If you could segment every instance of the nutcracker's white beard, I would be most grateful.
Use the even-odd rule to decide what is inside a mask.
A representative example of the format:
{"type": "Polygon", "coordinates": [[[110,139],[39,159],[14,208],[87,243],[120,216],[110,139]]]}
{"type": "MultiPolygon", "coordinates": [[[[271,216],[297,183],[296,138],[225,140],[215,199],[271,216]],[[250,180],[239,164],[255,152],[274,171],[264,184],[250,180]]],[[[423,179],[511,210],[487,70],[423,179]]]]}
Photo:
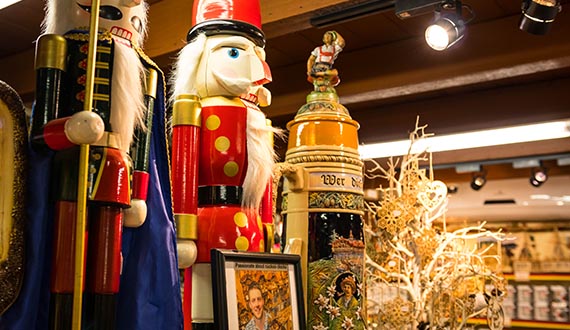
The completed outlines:
{"type": "Polygon", "coordinates": [[[267,184],[272,177],[272,174],[276,156],[269,135],[275,133],[280,134],[280,130],[267,125],[265,115],[259,110],[248,108],[247,119],[247,151],[248,163],[246,175],[243,185],[243,196],[242,206],[247,207],[258,208],[266,188],[267,184]]]}
{"type": "Polygon", "coordinates": [[[145,69],[136,52],[131,48],[118,42],[114,42],[115,48],[112,78],[111,105],[111,114],[110,121],[113,132],[119,133],[120,137],[120,149],[127,151],[132,143],[135,127],[141,127],[146,129],[143,118],[145,113],[144,96],[145,69]]]}

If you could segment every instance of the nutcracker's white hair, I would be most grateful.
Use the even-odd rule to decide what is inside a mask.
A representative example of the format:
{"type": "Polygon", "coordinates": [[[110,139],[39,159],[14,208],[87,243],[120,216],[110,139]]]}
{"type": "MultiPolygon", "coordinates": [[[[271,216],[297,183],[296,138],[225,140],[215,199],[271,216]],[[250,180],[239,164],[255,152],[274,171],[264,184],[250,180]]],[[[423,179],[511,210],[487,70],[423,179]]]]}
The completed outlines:
{"type": "Polygon", "coordinates": [[[199,34],[196,39],[184,46],[179,53],[176,61],[173,66],[172,74],[170,80],[171,85],[173,88],[170,99],[172,105],[176,97],[176,96],[184,94],[197,94],[197,88],[194,86],[198,69],[204,50],[207,39],[206,35],[202,34],[199,34]]]}

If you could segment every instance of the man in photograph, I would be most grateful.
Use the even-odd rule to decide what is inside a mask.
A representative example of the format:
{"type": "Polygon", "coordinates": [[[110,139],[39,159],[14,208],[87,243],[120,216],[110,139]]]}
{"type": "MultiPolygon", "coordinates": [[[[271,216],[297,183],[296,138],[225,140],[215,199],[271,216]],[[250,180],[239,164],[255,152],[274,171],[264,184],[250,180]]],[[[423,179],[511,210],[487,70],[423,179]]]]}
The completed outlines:
{"type": "Polygon", "coordinates": [[[265,311],[264,306],[265,301],[262,293],[261,289],[258,284],[254,283],[249,287],[248,294],[248,305],[253,315],[250,321],[245,325],[245,330],[268,330],[270,322],[270,315],[265,311]]]}

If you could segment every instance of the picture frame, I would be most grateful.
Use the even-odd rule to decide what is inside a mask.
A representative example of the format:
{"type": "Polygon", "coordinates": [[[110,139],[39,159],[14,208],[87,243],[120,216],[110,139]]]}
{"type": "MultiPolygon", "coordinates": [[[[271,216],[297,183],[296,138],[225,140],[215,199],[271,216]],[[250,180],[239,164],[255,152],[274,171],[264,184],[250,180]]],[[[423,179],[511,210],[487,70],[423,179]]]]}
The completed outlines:
{"type": "Polygon", "coordinates": [[[244,252],[233,250],[212,249],[211,254],[215,324],[217,329],[249,329],[248,324],[252,322],[259,322],[269,329],[290,330],[300,330],[305,329],[305,316],[300,259],[299,255],[253,252],[244,252]]]}

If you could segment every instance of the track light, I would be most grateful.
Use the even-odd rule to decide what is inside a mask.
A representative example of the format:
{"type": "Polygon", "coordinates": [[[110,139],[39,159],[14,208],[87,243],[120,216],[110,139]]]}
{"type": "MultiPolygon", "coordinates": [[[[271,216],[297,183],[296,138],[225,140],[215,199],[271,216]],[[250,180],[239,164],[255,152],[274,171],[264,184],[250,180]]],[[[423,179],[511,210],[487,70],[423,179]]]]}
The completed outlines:
{"type": "Polygon", "coordinates": [[[450,194],[454,194],[458,192],[458,188],[457,186],[452,184],[453,185],[448,185],[447,188],[447,193],[450,194]]]}
{"type": "Polygon", "coordinates": [[[340,5],[335,10],[317,15],[317,16],[310,18],[310,24],[315,27],[324,27],[349,21],[355,19],[364,17],[373,14],[393,9],[394,7],[394,0],[385,1],[371,0],[366,1],[361,1],[353,5],[340,5]]]}
{"type": "Polygon", "coordinates": [[[545,167],[539,167],[541,168],[536,168],[531,171],[530,182],[532,186],[537,187],[541,186],[548,178],[547,171],[545,167]]]}
{"type": "Polygon", "coordinates": [[[473,174],[472,180],[470,184],[471,188],[476,191],[480,190],[485,184],[487,180],[486,179],[486,173],[484,172],[478,172],[473,174]]]}
{"type": "Polygon", "coordinates": [[[463,38],[466,24],[462,16],[462,8],[468,8],[473,17],[473,11],[467,6],[462,4],[459,0],[447,1],[443,2],[437,6],[435,12],[434,23],[427,27],[425,34],[425,38],[427,43],[432,49],[440,51],[444,50],[452,46],[463,38]]]}
{"type": "Polygon", "coordinates": [[[550,29],[557,13],[561,11],[561,7],[558,0],[523,0],[522,5],[522,14],[519,23],[520,30],[537,35],[545,35],[550,29]]]}

